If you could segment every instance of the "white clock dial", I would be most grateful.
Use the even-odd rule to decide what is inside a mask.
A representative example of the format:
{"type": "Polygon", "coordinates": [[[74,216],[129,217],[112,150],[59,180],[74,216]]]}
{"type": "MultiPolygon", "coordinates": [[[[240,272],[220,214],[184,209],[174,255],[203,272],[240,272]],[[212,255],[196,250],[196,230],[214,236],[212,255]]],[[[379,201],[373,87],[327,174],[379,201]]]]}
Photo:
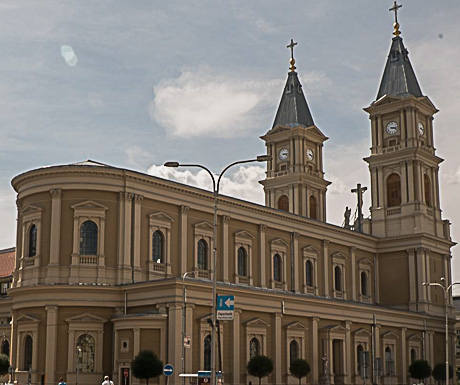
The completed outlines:
{"type": "Polygon", "coordinates": [[[312,161],[314,158],[314,153],[312,149],[307,149],[306,154],[307,159],[310,161],[312,161]]]}
{"type": "Polygon", "coordinates": [[[418,130],[420,136],[423,136],[424,134],[424,127],[422,123],[420,121],[417,126],[418,130]]]}
{"type": "Polygon", "coordinates": [[[280,148],[279,155],[279,159],[282,160],[287,160],[288,158],[289,152],[287,148],[282,148],[281,150],[280,148]]]}
{"type": "Polygon", "coordinates": [[[390,121],[386,126],[386,132],[390,135],[395,135],[398,131],[398,126],[397,122],[393,121],[390,121]]]}

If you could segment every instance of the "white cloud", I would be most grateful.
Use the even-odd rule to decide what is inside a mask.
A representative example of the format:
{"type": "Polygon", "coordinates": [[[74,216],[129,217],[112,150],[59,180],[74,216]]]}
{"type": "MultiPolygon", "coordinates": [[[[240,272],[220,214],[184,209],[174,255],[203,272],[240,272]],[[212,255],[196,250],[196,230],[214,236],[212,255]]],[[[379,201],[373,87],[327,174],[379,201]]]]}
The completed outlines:
{"type": "MultiPolygon", "coordinates": [[[[264,198],[263,187],[257,182],[265,178],[265,168],[259,166],[238,167],[235,172],[231,173],[226,176],[222,177],[220,189],[220,193],[226,195],[253,202],[260,204],[264,204],[264,198]]],[[[212,190],[212,183],[209,174],[203,170],[193,170],[170,168],[162,166],[152,165],[147,172],[152,175],[208,190],[212,190]]],[[[217,181],[218,176],[214,175],[217,181]]]]}
{"type": "MultiPolygon", "coordinates": [[[[284,83],[284,79],[277,79],[245,80],[241,75],[230,76],[216,75],[211,74],[209,69],[200,69],[202,70],[184,72],[176,79],[160,82],[154,89],[155,96],[151,108],[151,114],[154,119],[168,130],[169,135],[190,137],[197,136],[227,137],[241,134],[250,128],[264,125],[260,119],[266,117],[260,112],[266,107],[276,107],[284,83]]],[[[319,92],[325,88],[318,85],[330,84],[329,79],[321,72],[314,71],[305,74],[301,77],[310,95],[319,92]]]]}

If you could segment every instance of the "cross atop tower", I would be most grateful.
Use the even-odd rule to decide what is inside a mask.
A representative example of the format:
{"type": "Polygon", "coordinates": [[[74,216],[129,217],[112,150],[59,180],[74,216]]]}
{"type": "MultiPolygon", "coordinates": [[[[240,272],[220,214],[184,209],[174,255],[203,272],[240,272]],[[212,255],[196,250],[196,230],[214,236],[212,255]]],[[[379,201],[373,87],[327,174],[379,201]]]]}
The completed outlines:
{"type": "Polygon", "coordinates": [[[295,64],[294,53],[294,47],[299,43],[295,42],[291,37],[291,41],[290,44],[285,47],[290,48],[291,52],[290,67],[291,72],[293,72],[296,68],[294,64],[295,64]]]}
{"type": "Polygon", "coordinates": [[[392,11],[394,11],[395,15],[394,32],[392,33],[396,36],[398,36],[400,35],[399,26],[397,15],[398,9],[402,7],[402,5],[398,5],[396,1],[397,0],[395,0],[392,8],[389,9],[390,13],[392,11]]]}

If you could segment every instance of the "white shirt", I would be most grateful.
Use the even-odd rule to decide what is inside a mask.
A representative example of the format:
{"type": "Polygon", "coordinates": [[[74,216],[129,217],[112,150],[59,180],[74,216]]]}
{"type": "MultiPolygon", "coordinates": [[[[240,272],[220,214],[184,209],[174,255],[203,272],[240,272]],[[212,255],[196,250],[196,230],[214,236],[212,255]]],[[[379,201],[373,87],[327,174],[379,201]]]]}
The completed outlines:
{"type": "Polygon", "coordinates": [[[106,380],[101,384],[104,385],[114,385],[112,381],[110,380],[106,380]]]}

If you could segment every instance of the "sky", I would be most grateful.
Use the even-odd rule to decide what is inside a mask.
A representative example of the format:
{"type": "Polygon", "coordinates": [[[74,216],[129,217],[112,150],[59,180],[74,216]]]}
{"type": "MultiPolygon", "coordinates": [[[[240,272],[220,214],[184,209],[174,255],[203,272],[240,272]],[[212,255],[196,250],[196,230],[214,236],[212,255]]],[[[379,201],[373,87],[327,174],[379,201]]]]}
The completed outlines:
{"type": "MultiPolygon", "coordinates": [[[[324,145],[324,166],[327,179],[333,182],[327,193],[327,221],[341,226],[345,206],[356,207],[355,196],[349,192],[358,182],[369,187],[369,172],[362,158],[370,154],[370,126],[367,114],[362,110],[375,99],[391,41],[393,16],[389,11],[393,1],[344,0],[217,0],[119,1],[1,0],[0,5],[0,45],[3,52],[0,65],[0,250],[15,244],[15,194],[9,182],[18,173],[46,165],[65,164],[90,159],[163,177],[206,188],[211,186],[205,174],[189,169],[165,169],[162,164],[169,160],[204,164],[216,172],[235,160],[251,158],[266,151],[260,136],[271,128],[289,67],[289,51],[286,47],[292,37],[298,44],[295,49],[296,65],[315,124],[330,138],[324,145]]],[[[460,240],[460,209],[457,203],[460,181],[460,131],[458,127],[460,100],[460,49],[460,3],[456,0],[404,0],[398,15],[403,38],[422,90],[440,110],[435,119],[435,144],[438,155],[446,160],[440,166],[442,216],[451,220],[453,240],[460,240]]],[[[224,179],[223,193],[263,204],[263,189],[257,182],[265,177],[260,163],[236,169],[224,179]]],[[[454,278],[460,281],[460,252],[454,247],[454,278]]],[[[369,207],[369,190],[365,195],[364,208],[369,207]]]]}

